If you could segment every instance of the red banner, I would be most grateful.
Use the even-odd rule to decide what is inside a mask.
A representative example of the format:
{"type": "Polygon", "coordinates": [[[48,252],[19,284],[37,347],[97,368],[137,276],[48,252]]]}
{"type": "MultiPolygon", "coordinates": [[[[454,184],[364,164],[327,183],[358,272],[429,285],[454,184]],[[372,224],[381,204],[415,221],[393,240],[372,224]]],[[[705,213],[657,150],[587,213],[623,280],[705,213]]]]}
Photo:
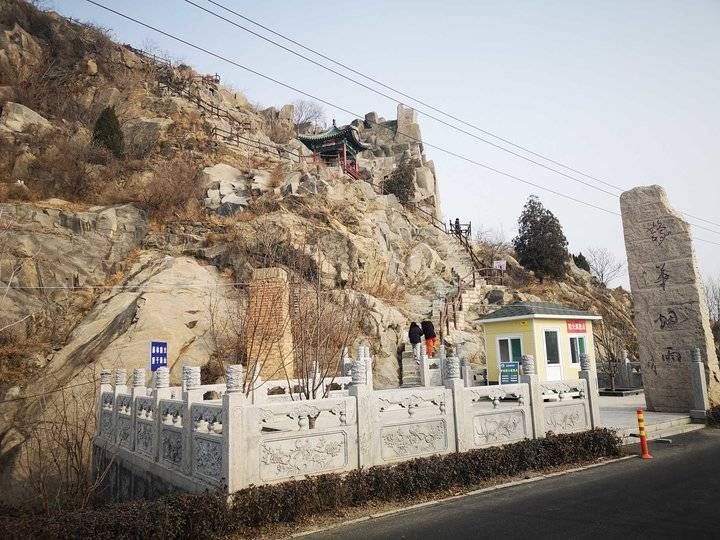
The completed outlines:
{"type": "Polygon", "coordinates": [[[567,329],[568,333],[586,333],[586,320],[567,320],[567,329]]]}

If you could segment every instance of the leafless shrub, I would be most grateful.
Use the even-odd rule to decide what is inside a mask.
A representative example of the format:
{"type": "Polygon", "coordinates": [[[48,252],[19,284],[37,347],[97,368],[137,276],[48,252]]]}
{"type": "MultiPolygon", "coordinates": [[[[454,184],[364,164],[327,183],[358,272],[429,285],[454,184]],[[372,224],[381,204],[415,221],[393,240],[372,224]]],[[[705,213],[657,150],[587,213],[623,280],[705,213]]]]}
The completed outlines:
{"type": "Polygon", "coordinates": [[[591,249],[588,250],[587,259],[589,263],[592,274],[597,278],[601,285],[606,287],[617,278],[624,266],[624,262],[620,261],[612,252],[605,248],[591,249]]]}
{"type": "Polygon", "coordinates": [[[292,126],[285,122],[283,122],[278,119],[270,119],[267,123],[266,135],[274,142],[280,144],[284,144],[288,142],[293,138],[294,134],[292,126]]]}
{"type": "Polygon", "coordinates": [[[352,287],[357,291],[364,292],[389,304],[396,305],[405,299],[406,288],[401,284],[389,278],[385,270],[378,273],[364,276],[364,278],[352,283],[352,287]]]}
{"type": "Polygon", "coordinates": [[[499,259],[504,254],[511,252],[512,248],[512,244],[506,238],[503,232],[489,228],[481,228],[475,233],[475,240],[479,245],[481,251],[485,257],[487,266],[491,267],[494,261],[499,259]]]}
{"type": "Polygon", "coordinates": [[[256,247],[257,251],[252,255],[268,262],[265,266],[281,266],[289,272],[288,288],[283,290],[272,284],[266,287],[243,288],[232,302],[215,298],[210,307],[210,336],[214,361],[218,366],[223,362],[239,363],[247,366],[244,390],[248,393],[260,385],[260,377],[265,380],[287,380],[292,399],[309,399],[327,397],[321,390],[323,379],[332,379],[339,373],[342,351],[359,336],[359,322],[366,310],[352,292],[331,289],[323,285],[315,263],[303,254],[309,250],[301,249],[286,251],[282,244],[268,243],[256,247]]]}
{"type": "Polygon", "coordinates": [[[308,128],[323,123],[325,119],[325,112],[322,106],[317,102],[306,100],[297,100],[293,102],[294,114],[294,122],[300,132],[304,131],[304,128],[308,128]]]}
{"type": "Polygon", "coordinates": [[[30,426],[21,426],[27,437],[21,451],[21,465],[27,478],[29,498],[26,502],[29,506],[38,507],[48,514],[65,509],[82,509],[88,506],[109,468],[110,464],[94,478],[91,477],[92,442],[95,432],[95,422],[97,391],[96,379],[90,373],[73,385],[83,390],[64,388],[39,398],[37,404],[40,409],[39,421],[30,426]]]}
{"type": "Polygon", "coordinates": [[[197,213],[202,192],[198,174],[198,167],[189,160],[179,159],[174,161],[163,162],[155,167],[152,181],[146,187],[140,196],[143,203],[147,205],[151,215],[159,220],[181,219],[189,214],[197,213]]]}
{"type": "Polygon", "coordinates": [[[593,335],[597,353],[596,360],[598,371],[606,375],[610,381],[611,389],[615,391],[615,379],[622,368],[626,352],[630,355],[637,355],[638,345],[635,329],[629,321],[614,310],[608,308],[600,310],[603,319],[593,326],[593,335]]]}

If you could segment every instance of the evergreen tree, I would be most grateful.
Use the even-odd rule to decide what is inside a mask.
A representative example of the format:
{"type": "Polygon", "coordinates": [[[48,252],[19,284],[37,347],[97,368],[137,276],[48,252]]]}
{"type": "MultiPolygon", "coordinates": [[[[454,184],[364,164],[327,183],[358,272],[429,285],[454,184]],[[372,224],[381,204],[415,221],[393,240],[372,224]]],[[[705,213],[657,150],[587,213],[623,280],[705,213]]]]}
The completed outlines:
{"type": "Polygon", "coordinates": [[[115,111],[114,107],[108,107],[103,110],[94,124],[93,133],[93,143],[106,148],[112,152],[116,157],[120,157],[123,152],[123,135],[115,111]]]}
{"type": "Polygon", "coordinates": [[[403,205],[406,205],[414,200],[415,196],[415,169],[421,164],[415,159],[403,157],[400,163],[383,183],[383,192],[387,194],[394,194],[403,205]]]}
{"type": "Polygon", "coordinates": [[[512,240],[518,260],[524,267],[535,272],[540,279],[547,277],[559,279],[565,276],[566,270],[565,264],[568,259],[567,242],[559,222],[552,212],[545,208],[536,196],[530,196],[524,207],[518,222],[519,228],[517,236],[512,240]]]}
{"type": "Polygon", "coordinates": [[[577,267],[586,271],[589,272],[591,271],[589,262],[583,254],[580,252],[576,255],[572,255],[574,263],[577,267]]]}

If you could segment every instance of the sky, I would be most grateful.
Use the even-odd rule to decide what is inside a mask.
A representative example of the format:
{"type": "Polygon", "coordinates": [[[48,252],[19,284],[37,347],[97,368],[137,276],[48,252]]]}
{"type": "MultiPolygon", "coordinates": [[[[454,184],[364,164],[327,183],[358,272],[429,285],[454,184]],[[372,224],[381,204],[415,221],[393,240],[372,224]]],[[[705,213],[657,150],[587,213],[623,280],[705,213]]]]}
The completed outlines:
{"type": "MultiPolygon", "coordinates": [[[[675,208],[720,224],[718,177],[720,166],[720,3],[716,0],[664,1],[463,1],[385,0],[319,2],[270,0],[250,2],[216,0],[243,15],[473,125],[622,189],[657,183],[665,188],[675,208]]],[[[503,176],[445,153],[439,147],[587,203],[619,213],[619,202],[616,198],[522,160],[419,114],[427,158],[435,162],[444,217],[472,221],[473,229],[495,229],[511,239],[517,228],[517,219],[528,196],[534,193],[559,218],[573,253],[603,247],[625,260],[621,218],[503,176]]],[[[397,102],[380,96],[329,73],[204,12],[182,0],[96,0],[108,6],[355,113],[375,111],[387,119],[395,119],[397,102]]],[[[252,102],[276,107],[304,96],[105,11],[82,0],[57,0],[44,3],[62,14],[110,28],[115,39],[142,48],[152,45],[206,73],[217,73],[252,102]]],[[[720,227],[698,222],[712,231],[694,228],[695,246],[702,275],[720,275],[720,227]]],[[[325,106],[328,122],[349,123],[354,116],[325,106]]],[[[595,186],[618,193],[594,180],[560,169],[595,186]]],[[[506,144],[465,126],[468,131],[501,145],[506,144]]],[[[192,0],[216,12],[222,11],[205,0],[192,0]]],[[[247,27],[253,26],[225,12],[225,16],[247,27]]],[[[628,284],[625,271],[615,284],[628,284]]]]}

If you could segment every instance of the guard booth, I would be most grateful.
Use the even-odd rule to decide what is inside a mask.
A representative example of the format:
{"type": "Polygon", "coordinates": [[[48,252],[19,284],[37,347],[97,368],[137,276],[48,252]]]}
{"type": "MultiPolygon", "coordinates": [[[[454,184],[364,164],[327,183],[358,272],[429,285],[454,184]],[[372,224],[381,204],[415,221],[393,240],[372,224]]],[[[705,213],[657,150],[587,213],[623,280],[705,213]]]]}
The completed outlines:
{"type": "Polygon", "coordinates": [[[590,312],[549,303],[519,302],[504,306],[485,316],[479,322],[484,326],[488,377],[489,384],[499,384],[501,363],[504,368],[512,362],[521,362],[522,356],[528,354],[535,358],[540,382],[578,378],[580,367],[580,354],[587,354],[591,363],[592,371],[596,371],[595,355],[592,324],[603,318],[590,312]]]}

